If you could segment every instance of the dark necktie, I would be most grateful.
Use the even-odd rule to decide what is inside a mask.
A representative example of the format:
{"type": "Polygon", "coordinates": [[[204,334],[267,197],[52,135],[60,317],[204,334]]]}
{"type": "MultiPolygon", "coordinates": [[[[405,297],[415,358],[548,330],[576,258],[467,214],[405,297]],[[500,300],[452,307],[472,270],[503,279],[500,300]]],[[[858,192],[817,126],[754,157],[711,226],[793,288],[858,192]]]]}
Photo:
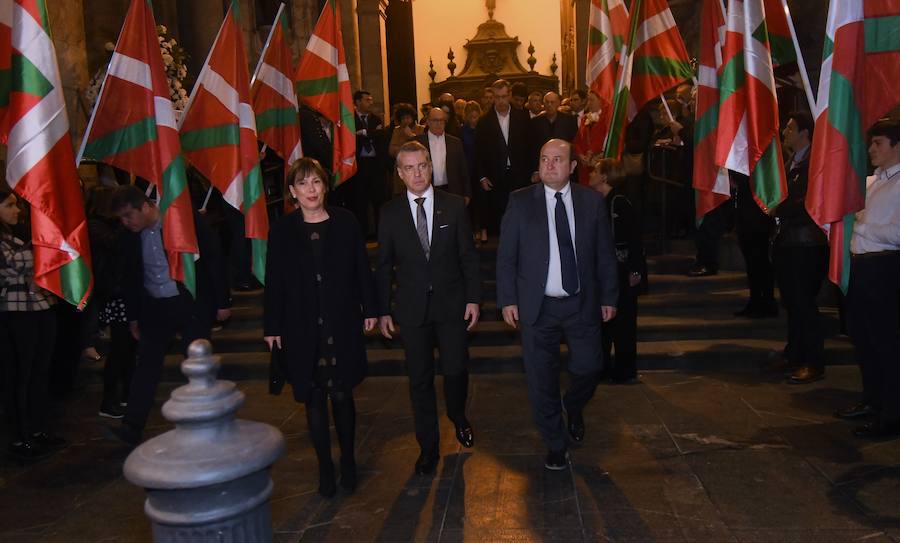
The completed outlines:
{"type": "Polygon", "coordinates": [[[427,225],[427,216],[424,207],[425,197],[419,197],[414,200],[417,205],[417,215],[416,228],[420,243],[425,254],[426,259],[429,259],[430,255],[430,244],[427,225]]]}
{"type": "Polygon", "coordinates": [[[573,242],[572,240],[566,208],[562,198],[562,193],[557,191],[556,196],[555,216],[556,232],[559,250],[562,280],[563,289],[570,295],[577,294],[579,284],[577,267],[573,242]]]}
{"type": "Polygon", "coordinates": [[[370,154],[373,150],[373,146],[368,131],[368,115],[360,115],[362,128],[366,130],[366,135],[364,139],[363,146],[363,151],[370,154]]]}

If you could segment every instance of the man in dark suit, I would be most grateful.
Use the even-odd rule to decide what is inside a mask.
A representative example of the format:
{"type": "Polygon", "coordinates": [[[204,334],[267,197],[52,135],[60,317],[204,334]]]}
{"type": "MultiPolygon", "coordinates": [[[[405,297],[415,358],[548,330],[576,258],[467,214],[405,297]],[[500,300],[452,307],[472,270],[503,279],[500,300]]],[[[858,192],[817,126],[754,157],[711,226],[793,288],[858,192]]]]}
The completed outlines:
{"type": "Polygon", "coordinates": [[[545,94],[543,98],[544,111],[530,120],[529,128],[530,150],[531,163],[529,168],[533,172],[537,172],[540,150],[546,142],[552,139],[561,139],[570,143],[574,141],[578,128],[576,117],[571,114],[558,111],[561,101],[560,95],[552,91],[545,94]]]}
{"type": "Polygon", "coordinates": [[[378,233],[379,249],[376,271],[376,285],[379,297],[381,333],[389,339],[395,330],[392,314],[401,326],[409,380],[416,435],[421,451],[415,465],[416,474],[434,473],[439,457],[439,432],[434,383],[435,367],[433,353],[436,338],[444,377],[444,390],[448,417],[455,424],[457,440],[466,448],[475,444],[472,428],[465,414],[468,380],[467,331],[476,326],[479,316],[480,288],[479,263],[463,198],[432,188],[432,163],[429,153],[420,143],[413,141],[402,145],[397,156],[397,172],[408,189],[383,207],[378,233]],[[391,284],[396,273],[396,306],[391,308],[391,284]]]}
{"type": "Polygon", "coordinates": [[[356,134],[356,155],[358,167],[357,173],[339,186],[336,190],[336,195],[344,207],[353,212],[360,224],[363,233],[367,234],[369,230],[368,208],[371,197],[384,191],[385,178],[381,169],[375,139],[383,124],[381,118],[372,113],[373,98],[370,93],[364,90],[357,90],[353,96],[355,108],[354,114],[356,134]]]}
{"type": "Polygon", "coordinates": [[[510,104],[510,85],[508,81],[499,79],[492,86],[494,105],[480,119],[476,128],[476,176],[487,195],[496,219],[500,217],[505,209],[509,194],[514,190],[528,185],[530,181],[530,161],[528,155],[528,114],[521,110],[512,108],[510,104]]]}
{"type": "Polygon", "coordinates": [[[463,197],[467,205],[471,196],[471,191],[465,155],[461,140],[445,131],[447,115],[442,108],[433,108],[428,115],[426,132],[415,138],[428,150],[432,160],[432,182],[435,187],[463,197]]]}
{"type": "Polygon", "coordinates": [[[545,464],[549,470],[564,470],[568,464],[567,442],[562,414],[564,407],[568,417],[568,431],[571,439],[580,443],[585,433],[583,409],[593,394],[603,367],[600,324],[615,317],[618,294],[617,263],[606,204],[600,193],[568,181],[576,165],[569,142],[554,139],[542,146],[540,158],[540,183],[513,193],[502,222],[497,259],[497,301],[506,323],[513,327],[521,323],[523,357],[534,419],[549,451],[545,464]],[[571,384],[561,402],[559,384],[560,342],[564,337],[568,345],[571,384]]]}
{"type": "Polygon", "coordinates": [[[117,187],[111,202],[112,211],[119,217],[128,232],[122,238],[119,254],[123,268],[122,277],[126,316],[133,335],[138,342],[137,353],[138,362],[133,374],[126,412],[121,426],[110,429],[116,438],[133,446],[141,441],[142,432],[154,403],[155,394],[168,346],[178,333],[182,337],[184,350],[194,339],[209,338],[213,319],[224,322],[230,315],[231,301],[223,273],[224,265],[219,245],[201,216],[194,215],[198,246],[201,258],[196,262],[196,298],[180,283],[172,279],[163,243],[160,209],[141,190],[132,185],[117,187]]]}

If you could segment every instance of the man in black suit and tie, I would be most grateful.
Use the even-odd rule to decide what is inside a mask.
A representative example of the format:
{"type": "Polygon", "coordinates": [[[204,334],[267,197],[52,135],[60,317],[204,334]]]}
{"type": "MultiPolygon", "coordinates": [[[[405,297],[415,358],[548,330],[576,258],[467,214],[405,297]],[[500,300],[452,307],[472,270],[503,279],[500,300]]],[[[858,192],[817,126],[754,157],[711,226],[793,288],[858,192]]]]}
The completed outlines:
{"type": "Polygon", "coordinates": [[[600,324],[615,317],[618,293],[616,256],[605,202],[600,193],[570,182],[569,178],[576,165],[570,143],[555,138],[544,145],[540,155],[540,183],[513,193],[502,222],[497,259],[497,299],[505,321],[514,328],[521,322],[523,356],[534,420],[549,450],[545,464],[549,470],[564,470],[568,464],[567,442],[562,410],[566,409],[570,438],[579,443],[584,437],[583,409],[593,394],[603,367],[600,324]],[[561,403],[559,386],[560,342],[564,337],[568,345],[571,383],[561,403]]]}
{"type": "Polygon", "coordinates": [[[446,132],[447,113],[441,108],[432,108],[429,112],[427,119],[427,131],[415,139],[429,151],[432,160],[433,176],[433,186],[464,198],[466,205],[470,201],[471,193],[468,171],[463,147],[460,139],[446,132]]]}
{"type": "Polygon", "coordinates": [[[376,141],[376,135],[382,128],[382,120],[371,111],[373,99],[370,93],[364,90],[355,91],[353,97],[355,108],[354,114],[356,134],[356,155],[358,167],[357,173],[339,186],[335,194],[342,202],[342,206],[353,212],[360,224],[363,234],[369,233],[368,209],[370,196],[378,192],[385,182],[384,178],[379,179],[379,175],[383,174],[377,154],[376,141]]]}
{"type": "Polygon", "coordinates": [[[578,128],[576,117],[571,114],[557,111],[562,101],[558,93],[552,91],[546,93],[543,98],[544,111],[530,120],[529,130],[531,163],[530,168],[532,172],[537,172],[540,150],[546,142],[552,139],[561,139],[570,143],[574,141],[578,128]]]}
{"type": "Polygon", "coordinates": [[[431,184],[432,161],[428,151],[420,143],[413,141],[402,145],[397,156],[397,171],[408,189],[383,207],[378,233],[379,249],[376,270],[376,285],[379,297],[381,333],[390,339],[395,329],[391,311],[392,278],[396,272],[396,302],[393,313],[402,329],[416,434],[421,451],[415,465],[416,474],[434,473],[439,457],[439,432],[434,384],[435,365],[433,354],[436,338],[444,377],[444,390],[448,417],[455,425],[457,438],[463,446],[470,447],[475,443],[472,428],[465,414],[468,383],[467,333],[478,323],[480,295],[479,263],[463,198],[433,188],[431,184]]]}
{"type": "Polygon", "coordinates": [[[476,126],[476,177],[480,182],[481,187],[487,194],[496,217],[502,216],[510,193],[514,190],[528,185],[530,181],[530,161],[528,155],[528,114],[522,110],[510,107],[511,92],[509,81],[499,79],[491,87],[494,99],[493,108],[487,110],[476,126]]]}

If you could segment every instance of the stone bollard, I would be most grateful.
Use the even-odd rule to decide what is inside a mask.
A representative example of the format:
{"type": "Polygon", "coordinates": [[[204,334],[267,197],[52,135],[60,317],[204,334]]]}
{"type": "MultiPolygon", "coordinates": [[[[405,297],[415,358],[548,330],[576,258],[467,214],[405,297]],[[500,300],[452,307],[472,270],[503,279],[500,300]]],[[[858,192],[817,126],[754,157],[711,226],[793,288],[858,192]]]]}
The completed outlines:
{"type": "Polygon", "coordinates": [[[147,441],[134,450],[125,461],[124,473],[129,482],[147,489],[145,512],[152,521],[154,542],[158,543],[261,542],[272,540],[269,500],[273,487],[268,468],[284,453],[285,443],[279,430],[266,424],[234,419],[245,398],[233,382],[216,380],[220,364],[208,340],[196,340],[188,347],[188,357],[180,367],[190,382],[176,389],[162,408],[163,417],[175,424],[175,429],[147,441]]]}

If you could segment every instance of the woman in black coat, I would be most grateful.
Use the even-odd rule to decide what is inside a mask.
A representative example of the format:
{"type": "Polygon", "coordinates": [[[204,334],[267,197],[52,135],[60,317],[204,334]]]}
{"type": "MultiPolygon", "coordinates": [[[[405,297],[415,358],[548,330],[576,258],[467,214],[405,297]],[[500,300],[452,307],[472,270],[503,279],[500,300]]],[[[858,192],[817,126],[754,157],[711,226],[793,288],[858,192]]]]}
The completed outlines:
{"type": "Polygon", "coordinates": [[[296,401],[305,403],[309,431],[318,457],[320,478],[319,493],[330,498],[335,492],[334,468],[331,456],[327,398],[331,398],[334,420],[341,451],[341,486],[350,492],[356,487],[356,469],[354,455],[355,412],[352,390],[366,375],[367,363],[363,331],[374,329],[377,314],[374,284],[360,227],[353,214],[343,209],[325,206],[328,176],[316,159],[301,158],[288,171],[289,189],[300,208],[281,219],[271,228],[269,235],[264,302],[264,336],[269,348],[282,349],[282,358],[296,401]]]}

